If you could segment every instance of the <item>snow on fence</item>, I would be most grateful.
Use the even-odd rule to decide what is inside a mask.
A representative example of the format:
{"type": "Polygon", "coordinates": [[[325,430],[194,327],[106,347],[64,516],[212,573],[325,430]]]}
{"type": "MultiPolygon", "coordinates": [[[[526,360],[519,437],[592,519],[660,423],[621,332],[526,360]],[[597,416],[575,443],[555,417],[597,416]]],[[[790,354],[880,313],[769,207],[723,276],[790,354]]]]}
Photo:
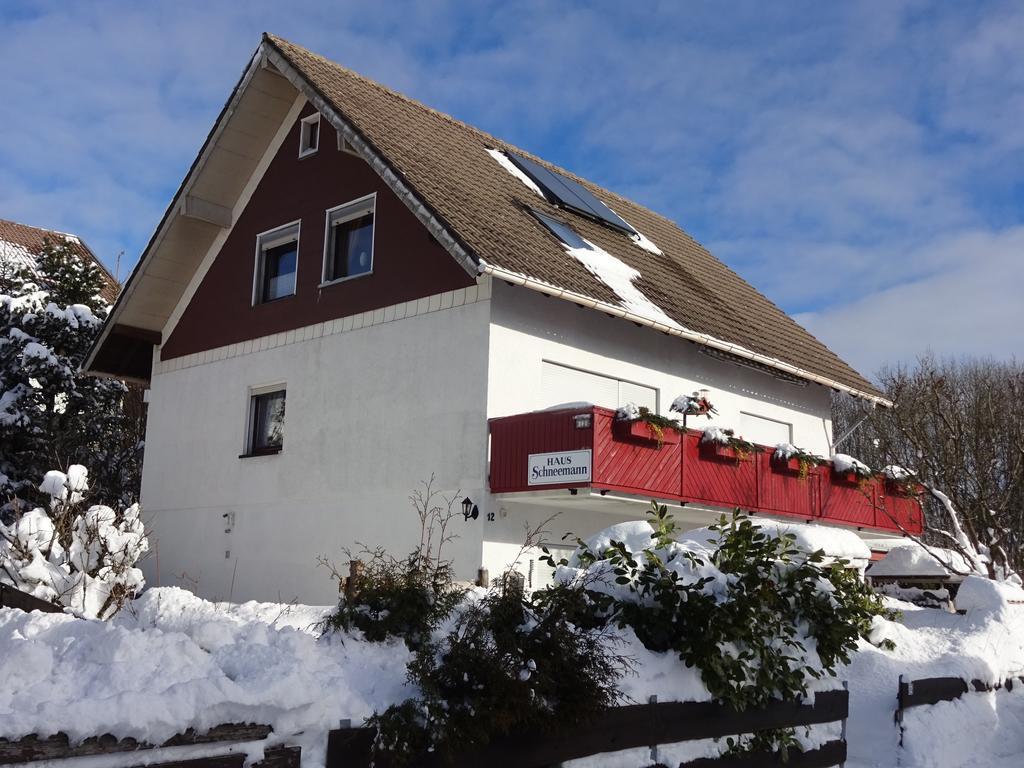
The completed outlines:
{"type": "Polygon", "coordinates": [[[900,674],[895,719],[900,731],[900,746],[904,745],[905,728],[904,723],[904,711],[911,708],[955,700],[970,692],[984,693],[1004,689],[1009,692],[1013,692],[1015,679],[1024,685],[1024,677],[1008,678],[1001,683],[989,684],[979,680],[973,680],[969,683],[961,678],[949,677],[926,678],[907,681],[900,674]]]}
{"type": "MultiPolygon", "coordinates": [[[[567,761],[635,748],[651,748],[651,764],[658,764],[657,745],[733,736],[766,730],[843,722],[842,736],[808,752],[789,751],[787,768],[826,768],[843,764],[846,759],[845,725],[849,707],[849,693],[845,689],[816,693],[813,705],[781,702],[765,709],[736,712],[726,705],[713,702],[664,702],[617,707],[607,711],[593,722],[574,731],[551,735],[533,733],[512,735],[496,741],[484,749],[459,754],[449,763],[440,755],[426,756],[415,761],[409,768],[476,768],[485,765],[489,768],[541,768],[567,761]]],[[[375,730],[366,728],[343,728],[329,732],[326,768],[365,768],[371,765],[371,753],[375,730]]],[[[678,768],[745,768],[749,766],[784,765],[781,755],[746,754],[732,757],[706,758],[682,764],[678,768]]],[[[388,768],[386,757],[378,756],[373,763],[377,768],[388,768]]]]}
{"type": "MultiPolygon", "coordinates": [[[[992,685],[979,680],[973,680],[969,683],[961,678],[951,677],[927,678],[909,681],[904,681],[902,674],[899,681],[896,718],[897,722],[902,722],[902,714],[904,710],[918,706],[935,704],[944,701],[952,701],[969,692],[989,692],[1005,688],[1008,692],[1014,689],[1014,678],[1009,678],[1002,682],[992,685]]],[[[1017,680],[1024,684],[1024,677],[1018,677],[1017,680]]]]}
{"type": "MultiPolygon", "coordinates": [[[[119,739],[109,734],[93,737],[77,744],[71,744],[66,734],[62,733],[43,738],[33,735],[16,740],[0,739],[0,766],[46,760],[50,766],[60,766],[65,759],[94,756],[109,756],[146,750],[161,749],[161,757],[166,753],[167,760],[161,761],[160,757],[149,755],[143,761],[150,768],[242,768],[252,745],[265,740],[272,734],[271,726],[256,724],[221,724],[202,734],[190,729],[156,746],[130,738],[119,739]],[[211,754],[196,754],[196,747],[206,747],[211,754]]],[[[274,746],[266,749],[262,760],[252,763],[253,768],[299,768],[301,749],[297,746],[274,746]]]]}

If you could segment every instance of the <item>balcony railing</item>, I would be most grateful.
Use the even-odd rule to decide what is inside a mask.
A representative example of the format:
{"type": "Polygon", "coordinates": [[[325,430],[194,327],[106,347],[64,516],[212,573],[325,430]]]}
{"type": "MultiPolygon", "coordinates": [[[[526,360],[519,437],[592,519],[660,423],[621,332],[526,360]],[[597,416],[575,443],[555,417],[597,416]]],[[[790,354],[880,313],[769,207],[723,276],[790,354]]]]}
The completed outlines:
{"type": "Polygon", "coordinates": [[[660,439],[646,424],[616,422],[614,410],[588,406],[554,411],[533,412],[490,420],[491,442],[490,486],[492,493],[519,493],[585,488],[669,501],[684,501],[715,508],[732,509],[845,525],[867,530],[920,533],[924,525],[920,501],[889,486],[881,477],[863,479],[834,472],[831,465],[811,467],[803,475],[795,464],[772,461],[774,446],[744,456],[702,442],[702,432],[688,429],[682,434],[667,429],[660,439]]]}

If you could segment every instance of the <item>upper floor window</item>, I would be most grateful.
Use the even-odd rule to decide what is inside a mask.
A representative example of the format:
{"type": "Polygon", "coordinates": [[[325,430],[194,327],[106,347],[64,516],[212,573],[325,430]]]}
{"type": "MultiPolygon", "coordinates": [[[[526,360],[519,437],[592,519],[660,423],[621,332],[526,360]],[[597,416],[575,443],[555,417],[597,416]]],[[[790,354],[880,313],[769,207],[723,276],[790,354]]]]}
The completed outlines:
{"type": "Polygon", "coordinates": [[[286,391],[282,385],[250,391],[249,426],[245,455],[252,456],[279,453],[283,446],[283,437],[286,391]]]}
{"type": "Polygon", "coordinates": [[[316,113],[302,119],[300,123],[300,138],[299,157],[301,158],[312,154],[316,152],[318,148],[320,128],[320,114],[316,113]]]}
{"type": "Polygon", "coordinates": [[[323,279],[325,284],[372,273],[376,193],[328,210],[326,220],[324,266],[323,279]]]}
{"type": "Polygon", "coordinates": [[[254,304],[264,303],[295,294],[296,284],[297,258],[299,242],[300,222],[294,222],[282,227],[260,234],[257,238],[256,272],[254,284],[254,304]]]}

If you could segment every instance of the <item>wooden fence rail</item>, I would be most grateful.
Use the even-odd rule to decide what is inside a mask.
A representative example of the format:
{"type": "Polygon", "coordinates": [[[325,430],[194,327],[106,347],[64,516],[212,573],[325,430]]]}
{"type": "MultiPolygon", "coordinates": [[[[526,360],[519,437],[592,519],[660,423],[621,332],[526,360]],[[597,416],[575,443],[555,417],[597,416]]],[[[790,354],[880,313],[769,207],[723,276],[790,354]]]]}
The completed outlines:
{"type": "MultiPolygon", "coordinates": [[[[158,744],[152,744],[129,738],[119,739],[109,734],[89,738],[77,744],[71,744],[67,734],[61,733],[43,738],[33,735],[16,740],[0,739],[0,765],[13,765],[42,760],[50,761],[89,756],[103,755],[166,748],[202,745],[218,745],[262,741],[272,733],[271,726],[258,724],[221,724],[201,734],[191,729],[158,744]]],[[[149,762],[154,768],[242,768],[246,756],[243,752],[205,757],[194,757],[162,763],[149,762]]],[[[262,768],[299,768],[299,747],[274,747],[266,750],[264,760],[254,764],[262,768]]]]}
{"type": "MultiPolygon", "coordinates": [[[[849,695],[846,690],[817,693],[813,706],[780,701],[765,709],[736,712],[724,704],[712,702],[669,702],[626,706],[610,709],[586,726],[558,734],[514,734],[497,740],[485,748],[459,753],[448,763],[442,755],[423,756],[413,762],[412,768],[472,768],[485,765],[489,768],[542,768],[569,760],[632,748],[650,747],[693,740],[715,738],[775,729],[844,721],[848,715],[849,695]]],[[[326,766],[330,768],[361,768],[370,764],[374,734],[370,728],[332,730],[329,736],[326,766]]],[[[846,742],[840,739],[803,754],[790,752],[788,765],[804,768],[823,768],[845,762],[846,742]]],[[[687,766],[717,768],[776,764],[771,756],[757,755],[694,762],[687,766]]],[[[379,768],[387,768],[386,755],[377,755],[374,764],[379,768]]]]}
{"type": "Polygon", "coordinates": [[[0,584],[0,608],[6,607],[19,609],[27,612],[37,610],[45,612],[63,613],[62,607],[36,597],[7,585],[0,584]]]}
{"type": "MultiPolygon", "coordinates": [[[[901,674],[899,681],[896,720],[902,721],[902,712],[906,709],[918,706],[935,704],[944,701],[953,701],[969,691],[984,692],[1005,688],[1012,691],[1014,684],[1014,678],[1009,678],[1001,683],[993,685],[975,679],[969,683],[961,678],[951,677],[928,678],[906,681],[901,674]]],[[[1024,683],[1024,676],[1016,679],[1024,683]]]]}

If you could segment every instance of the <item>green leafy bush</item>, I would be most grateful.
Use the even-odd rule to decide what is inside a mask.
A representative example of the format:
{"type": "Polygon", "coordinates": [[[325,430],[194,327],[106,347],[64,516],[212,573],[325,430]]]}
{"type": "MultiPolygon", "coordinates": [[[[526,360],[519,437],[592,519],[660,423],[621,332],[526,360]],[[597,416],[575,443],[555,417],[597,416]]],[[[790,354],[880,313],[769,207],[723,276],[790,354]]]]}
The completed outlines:
{"type": "MultiPolygon", "coordinates": [[[[467,749],[485,746],[498,736],[520,731],[549,732],[584,723],[620,699],[616,684],[628,663],[614,652],[614,645],[601,633],[581,629],[557,611],[536,606],[513,591],[491,592],[481,599],[463,607],[449,632],[421,648],[410,666],[409,681],[419,689],[419,696],[372,717],[369,724],[378,728],[377,748],[388,752],[399,764],[418,754],[433,750],[449,756],[467,749]]],[[[568,593],[572,590],[562,587],[554,591],[568,593]]]]}
{"type": "Polygon", "coordinates": [[[453,585],[450,562],[438,563],[415,552],[400,560],[387,555],[382,549],[359,552],[359,561],[362,567],[351,579],[336,611],[325,620],[325,629],[358,630],[370,641],[382,641],[400,637],[413,651],[429,641],[432,633],[464,598],[466,591],[453,585]]]}
{"type": "MultiPolygon", "coordinates": [[[[633,630],[647,649],[675,652],[687,667],[695,667],[712,696],[740,711],[769,705],[773,700],[802,700],[807,694],[810,681],[834,674],[840,663],[847,663],[860,637],[868,636],[874,617],[886,614],[880,599],[842,559],[827,563],[824,553],[799,551],[792,535],[771,536],[737,511],[730,520],[723,517],[710,529],[717,537],[706,546],[676,542],[677,528],[664,506],[652,505],[653,525],[650,544],[634,553],[621,541],[612,541],[603,551],[595,551],[582,540],[573,559],[559,564],[576,568],[572,582],[585,590],[602,621],[633,630]]],[[[774,732],[769,740],[782,747],[791,741],[792,732],[774,732]]]]}

